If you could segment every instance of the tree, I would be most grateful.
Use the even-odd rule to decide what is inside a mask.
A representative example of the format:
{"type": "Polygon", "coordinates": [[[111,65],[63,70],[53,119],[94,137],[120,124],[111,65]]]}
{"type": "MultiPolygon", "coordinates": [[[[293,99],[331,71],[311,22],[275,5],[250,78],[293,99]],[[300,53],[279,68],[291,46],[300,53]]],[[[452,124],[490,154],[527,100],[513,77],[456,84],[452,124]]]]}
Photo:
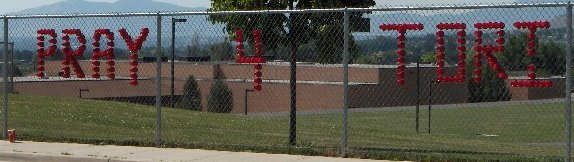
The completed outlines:
{"type": "MultiPolygon", "coordinates": [[[[240,28],[246,31],[251,31],[257,28],[263,30],[263,37],[267,50],[276,50],[279,44],[287,45],[291,50],[292,55],[297,54],[297,50],[299,46],[306,43],[315,38],[324,40],[328,39],[342,42],[342,35],[343,13],[303,13],[281,14],[258,14],[248,15],[244,14],[232,15],[210,15],[209,20],[215,23],[222,23],[226,24],[226,30],[231,36],[234,30],[240,28]],[[325,36],[327,32],[332,32],[324,37],[317,38],[317,36],[325,36]],[[332,39],[333,36],[341,39],[332,39]],[[327,29],[336,29],[334,30],[325,30],[327,29]]],[[[351,1],[345,0],[320,1],[302,0],[298,0],[280,1],[276,0],[264,1],[248,1],[226,0],[212,0],[212,5],[209,11],[230,11],[253,10],[270,10],[293,9],[304,9],[358,7],[368,7],[376,5],[374,0],[355,0],[351,1]]],[[[351,25],[356,23],[362,17],[363,13],[359,12],[354,12],[350,14],[351,25]]],[[[317,41],[318,47],[330,44],[323,42],[317,41]]],[[[251,39],[251,34],[245,34],[246,38],[251,39]]],[[[339,44],[337,42],[329,41],[329,43],[339,44]]],[[[332,58],[328,56],[323,58],[332,58]]]]}
{"type": "MultiPolygon", "coordinates": [[[[340,24],[324,25],[317,33],[315,44],[317,48],[316,49],[318,56],[317,62],[324,64],[330,64],[341,63],[343,58],[342,59],[344,39],[343,37],[344,33],[343,28],[343,23],[340,24]]],[[[353,37],[350,37],[350,43],[349,47],[350,57],[349,59],[352,63],[359,55],[359,47],[354,41],[353,37]]]]}
{"type": "MultiPolygon", "coordinates": [[[[413,41],[406,44],[408,45],[407,50],[411,52],[415,56],[414,60],[410,60],[411,61],[416,62],[421,55],[424,54],[431,52],[435,52],[436,50],[436,39],[437,39],[435,34],[427,34],[425,35],[413,37],[409,37],[408,36],[407,41],[413,41]]],[[[455,38],[453,41],[453,36],[446,33],[445,38],[446,42],[445,43],[446,54],[447,56],[454,51],[457,48],[452,46],[456,40],[455,38]]],[[[396,43],[396,38],[392,37],[394,38],[389,38],[395,42],[389,42],[393,50],[396,50],[396,46],[394,46],[396,43]]],[[[456,53],[455,56],[456,58],[456,53]]]]}
{"type": "MultiPolygon", "coordinates": [[[[10,68],[8,73],[11,74],[8,76],[15,77],[19,77],[23,76],[23,74],[19,67],[17,65],[13,64],[9,65],[12,68],[10,68]]],[[[0,64],[0,76],[3,76],[4,72],[4,64],[0,64]]]]}
{"type": "Polygon", "coordinates": [[[201,111],[201,99],[202,99],[200,90],[198,86],[198,84],[194,76],[189,76],[186,81],[183,88],[183,96],[182,96],[177,104],[177,108],[181,108],[183,109],[197,111],[201,111]]]}
{"type": "Polygon", "coordinates": [[[527,43],[526,34],[522,33],[517,35],[513,35],[509,40],[505,46],[505,51],[497,55],[497,57],[501,65],[507,69],[505,70],[514,71],[522,71],[526,70],[529,61],[526,54],[527,52],[527,47],[526,49],[527,43]]]}
{"type": "MultiPolygon", "coordinates": [[[[469,102],[487,102],[508,101],[512,98],[509,90],[506,86],[505,81],[499,78],[493,70],[486,64],[481,67],[483,73],[482,76],[482,81],[479,85],[473,81],[473,72],[474,68],[467,68],[467,79],[468,77],[469,102]]],[[[470,51],[472,52],[467,53],[467,67],[473,67],[473,61],[472,56],[474,55],[474,51],[470,51]]]]}
{"type": "Polygon", "coordinates": [[[398,56],[394,51],[389,51],[385,52],[379,51],[380,52],[375,52],[371,54],[362,55],[357,58],[354,63],[359,64],[367,64],[386,65],[394,65],[396,64],[396,60],[398,56]]]}
{"type": "Polygon", "coordinates": [[[546,42],[548,43],[544,43],[540,44],[537,50],[537,55],[535,56],[533,61],[536,66],[540,69],[542,69],[549,73],[553,75],[564,75],[566,71],[566,60],[565,55],[566,57],[566,51],[563,46],[560,45],[554,42],[546,42]]]}
{"type": "MultiPolygon", "coordinates": [[[[297,59],[298,62],[313,62],[315,61],[317,57],[317,53],[315,43],[315,41],[311,41],[306,44],[300,45],[297,51],[298,51],[297,56],[298,56],[297,59]]],[[[287,53],[286,57],[287,59],[285,60],[288,60],[289,56],[287,53]]]]}
{"type": "Polygon", "coordinates": [[[207,111],[211,112],[220,113],[229,113],[232,111],[233,107],[233,96],[231,91],[229,88],[222,79],[217,79],[212,85],[210,91],[210,95],[208,99],[208,104],[207,111]]]}
{"type": "MultiPolygon", "coordinates": [[[[296,118],[296,72],[298,48],[300,45],[305,44],[317,36],[322,27],[342,24],[343,20],[343,13],[293,13],[287,14],[280,13],[276,14],[244,14],[222,15],[210,15],[208,19],[214,23],[222,23],[226,24],[226,30],[231,35],[235,29],[241,28],[246,31],[251,31],[256,28],[262,30],[265,47],[268,51],[276,50],[280,43],[290,49],[290,96],[291,100],[290,119],[290,128],[289,143],[294,146],[295,142],[296,130],[295,124],[296,118]]],[[[340,8],[349,7],[354,8],[375,6],[375,0],[335,0],[323,1],[301,0],[271,0],[267,1],[243,0],[211,0],[212,5],[209,11],[230,11],[253,10],[311,9],[324,8],[340,8]]],[[[361,24],[356,22],[362,17],[363,13],[359,12],[354,12],[349,15],[352,24],[361,24]]],[[[246,39],[253,42],[251,34],[246,34],[246,39]]],[[[324,42],[316,42],[319,44],[324,42]]]]}
{"type": "Polygon", "coordinates": [[[437,52],[430,52],[428,53],[427,53],[423,55],[422,55],[420,59],[421,63],[426,64],[433,64],[437,62],[436,53],[437,52]]]}
{"type": "Polygon", "coordinates": [[[197,57],[202,55],[202,52],[200,44],[200,39],[201,39],[199,34],[196,30],[192,38],[192,44],[188,46],[187,47],[186,51],[187,55],[187,57],[197,57]]]}
{"type": "MultiPolygon", "coordinates": [[[[144,47],[140,52],[140,57],[156,57],[159,51],[157,47],[144,47]]],[[[162,57],[168,56],[170,49],[162,48],[160,55],[162,57]]]]}
{"type": "Polygon", "coordinates": [[[52,57],[45,57],[45,60],[48,60],[59,61],[64,59],[64,52],[63,54],[62,50],[56,50],[56,51],[52,57]]]}
{"type": "MultiPolygon", "coordinates": [[[[316,46],[315,45],[314,40],[311,40],[311,41],[305,44],[300,45],[297,50],[297,62],[314,62],[317,58],[316,46]]],[[[289,48],[288,47],[283,45],[279,45],[275,51],[275,58],[281,60],[289,60],[290,58],[291,53],[289,48]]]]}
{"type": "Polygon", "coordinates": [[[213,44],[208,47],[210,55],[211,55],[213,61],[224,61],[233,59],[233,49],[231,45],[228,41],[224,41],[222,42],[213,44]]]}
{"type": "MultiPolygon", "coordinates": [[[[125,60],[129,59],[129,51],[127,49],[121,48],[115,48],[114,51],[115,58],[118,60],[125,60]]],[[[91,58],[91,55],[89,56],[85,54],[84,56],[83,54],[83,59],[81,60],[87,60],[84,58],[91,58]]]]}
{"type": "Polygon", "coordinates": [[[566,72],[565,65],[565,49],[560,45],[552,41],[540,43],[538,40],[536,41],[537,47],[537,53],[533,58],[527,57],[527,39],[526,34],[522,34],[518,35],[512,36],[506,45],[505,51],[497,56],[500,62],[507,70],[514,71],[525,71],[529,64],[535,64],[537,67],[537,71],[544,70],[542,71],[548,72],[553,75],[562,75],[566,72]]]}
{"type": "Polygon", "coordinates": [[[360,64],[381,64],[381,59],[380,55],[375,54],[371,54],[369,55],[360,55],[355,61],[355,63],[360,64]]]}
{"type": "MultiPolygon", "coordinates": [[[[396,47],[396,41],[397,43],[396,37],[384,36],[377,36],[377,37],[369,39],[367,38],[359,40],[356,41],[356,42],[361,50],[361,54],[364,55],[372,54],[382,52],[395,52],[397,48],[396,47]]],[[[431,49],[430,47],[431,51],[433,49],[435,44],[432,44],[431,49]]],[[[418,40],[423,40],[424,42],[424,39],[415,39],[418,40]]],[[[406,49],[409,50],[413,48],[411,48],[406,49]]],[[[431,39],[433,38],[428,38],[431,39]]]]}
{"type": "Polygon", "coordinates": [[[34,57],[35,59],[35,53],[33,51],[29,50],[19,50],[15,52],[14,57],[15,60],[33,60],[34,57]]]}
{"type": "Polygon", "coordinates": [[[12,78],[13,77],[19,77],[23,76],[23,74],[19,67],[16,65],[12,64],[11,67],[12,78]]]}

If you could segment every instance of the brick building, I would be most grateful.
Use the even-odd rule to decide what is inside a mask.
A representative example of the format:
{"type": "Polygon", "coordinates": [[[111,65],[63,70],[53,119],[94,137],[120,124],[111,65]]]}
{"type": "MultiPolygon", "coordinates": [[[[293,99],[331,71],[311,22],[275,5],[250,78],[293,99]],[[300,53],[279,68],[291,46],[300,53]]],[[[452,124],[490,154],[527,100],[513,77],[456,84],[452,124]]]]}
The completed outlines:
{"type": "MultiPolygon", "coordinates": [[[[129,66],[127,62],[116,62],[118,80],[72,79],[63,79],[56,76],[61,69],[60,61],[47,61],[46,66],[46,72],[50,79],[38,79],[34,77],[15,78],[15,91],[21,94],[31,95],[52,96],[79,97],[79,89],[89,89],[89,92],[83,92],[82,96],[85,98],[127,101],[153,105],[155,101],[156,89],[156,63],[140,63],[139,67],[140,85],[135,87],[128,85],[129,81],[121,78],[129,75],[129,66]]],[[[411,106],[416,104],[417,92],[417,68],[412,65],[408,66],[406,78],[407,84],[402,87],[396,85],[395,66],[383,65],[351,65],[349,71],[349,78],[350,84],[349,99],[351,108],[366,108],[398,106],[411,106]]],[[[308,111],[338,109],[342,107],[343,88],[342,84],[343,70],[341,65],[298,64],[297,73],[298,82],[297,97],[298,111],[308,111]]],[[[252,65],[243,65],[231,63],[201,63],[175,62],[175,87],[176,95],[181,95],[181,91],[186,78],[191,75],[197,77],[202,96],[202,108],[206,107],[210,87],[216,76],[224,76],[226,82],[233,94],[234,112],[243,112],[245,103],[245,89],[252,89],[252,81],[253,69],[252,65]]],[[[289,66],[285,63],[266,63],[263,68],[263,91],[249,93],[247,98],[248,112],[288,112],[290,107],[289,80],[289,66]]],[[[433,104],[467,103],[468,93],[467,83],[454,83],[450,84],[433,84],[433,104]]],[[[419,91],[421,104],[426,104],[429,97],[429,85],[435,78],[433,66],[424,66],[419,69],[419,91]]],[[[162,75],[161,90],[165,105],[169,105],[170,83],[170,63],[164,62],[162,66],[162,75]]],[[[80,62],[83,69],[89,74],[90,62],[80,62]]],[[[447,68],[447,74],[454,72],[455,68],[447,68]]]]}

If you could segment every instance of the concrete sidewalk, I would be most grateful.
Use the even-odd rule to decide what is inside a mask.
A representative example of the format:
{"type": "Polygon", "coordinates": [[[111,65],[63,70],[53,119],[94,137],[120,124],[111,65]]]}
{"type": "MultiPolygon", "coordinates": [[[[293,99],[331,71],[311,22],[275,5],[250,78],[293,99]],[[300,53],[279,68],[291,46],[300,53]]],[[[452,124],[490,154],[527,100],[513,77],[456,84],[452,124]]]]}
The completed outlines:
{"type": "Polygon", "coordinates": [[[4,141],[0,141],[0,162],[33,161],[67,161],[98,162],[121,161],[181,161],[204,162],[238,162],[242,161],[257,162],[356,162],[360,162],[373,161],[375,160],[353,159],[349,159],[326,157],[303,156],[293,155],[272,154],[256,153],[213,151],[190,149],[158,148],[142,147],[118,146],[102,146],[82,144],[42,143],[44,142],[29,142],[11,143],[4,141]]]}

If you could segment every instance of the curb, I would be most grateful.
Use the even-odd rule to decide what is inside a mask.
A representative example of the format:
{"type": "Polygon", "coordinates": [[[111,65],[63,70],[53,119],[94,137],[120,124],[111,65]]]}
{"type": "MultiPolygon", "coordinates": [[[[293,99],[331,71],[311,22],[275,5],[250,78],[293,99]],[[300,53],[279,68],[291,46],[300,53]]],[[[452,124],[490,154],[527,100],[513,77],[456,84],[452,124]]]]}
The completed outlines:
{"type": "Polygon", "coordinates": [[[94,158],[81,157],[62,155],[63,156],[51,155],[38,154],[20,153],[12,153],[0,152],[0,161],[17,162],[72,162],[76,162],[80,161],[85,162],[135,162],[133,161],[121,160],[109,158],[98,158],[94,157],[94,158]]]}

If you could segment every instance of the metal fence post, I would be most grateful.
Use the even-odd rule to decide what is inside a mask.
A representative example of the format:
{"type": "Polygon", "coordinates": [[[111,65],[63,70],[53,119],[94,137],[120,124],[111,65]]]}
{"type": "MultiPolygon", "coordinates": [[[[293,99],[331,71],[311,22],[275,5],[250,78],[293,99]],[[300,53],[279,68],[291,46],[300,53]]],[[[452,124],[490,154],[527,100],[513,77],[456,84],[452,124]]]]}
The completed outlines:
{"type": "Polygon", "coordinates": [[[15,67],[14,64],[14,44],[16,43],[12,42],[9,42],[10,48],[8,49],[10,49],[8,54],[9,58],[8,59],[10,64],[9,69],[10,74],[9,77],[9,88],[8,93],[14,93],[14,82],[13,69],[11,68],[15,67]]]}
{"type": "Polygon", "coordinates": [[[4,128],[3,132],[4,138],[5,140],[8,136],[8,87],[8,83],[7,85],[8,77],[8,57],[7,59],[8,53],[8,17],[4,15],[4,19],[3,46],[4,55],[3,58],[4,63],[3,76],[3,103],[4,101],[3,108],[3,124],[4,128]]]}
{"type": "Polygon", "coordinates": [[[434,83],[436,83],[435,81],[431,81],[429,84],[429,90],[428,107],[428,131],[427,129],[428,134],[431,134],[431,115],[433,103],[432,97],[433,99],[433,87],[432,87],[434,83]]]}
{"type": "Polygon", "coordinates": [[[571,129],[571,104],[572,99],[571,95],[572,81],[572,75],[571,77],[572,69],[572,31],[572,5],[569,1],[566,9],[567,21],[567,27],[566,31],[567,37],[567,43],[566,66],[566,82],[565,95],[566,99],[565,104],[565,115],[564,113],[565,119],[565,155],[564,160],[567,162],[571,162],[571,150],[572,152],[571,138],[572,134],[571,129]]]}
{"type": "Polygon", "coordinates": [[[417,90],[416,97],[416,101],[415,118],[415,125],[416,133],[419,133],[419,129],[420,111],[420,75],[420,60],[418,60],[417,63],[416,76],[417,80],[416,85],[416,92],[417,90]]]}
{"type": "Polygon", "coordinates": [[[348,137],[348,121],[349,95],[349,64],[348,66],[349,60],[349,42],[350,36],[349,17],[349,13],[345,7],[344,18],[344,33],[343,58],[343,109],[342,130],[341,153],[341,157],[347,157],[348,137]]]}
{"type": "Polygon", "coordinates": [[[158,12],[157,19],[157,45],[158,51],[157,49],[156,60],[157,65],[156,68],[156,124],[155,141],[156,147],[160,147],[161,141],[161,109],[162,105],[161,84],[161,80],[162,54],[162,44],[161,40],[162,40],[161,36],[162,32],[162,16],[158,12]]]}

